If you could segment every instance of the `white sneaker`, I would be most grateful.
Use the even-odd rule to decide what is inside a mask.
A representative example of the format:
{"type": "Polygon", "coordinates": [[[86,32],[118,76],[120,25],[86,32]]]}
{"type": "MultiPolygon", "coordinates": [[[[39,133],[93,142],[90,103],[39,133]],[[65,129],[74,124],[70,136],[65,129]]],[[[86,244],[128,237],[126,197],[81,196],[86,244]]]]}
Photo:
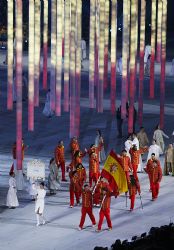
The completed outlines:
{"type": "Polygon", "coordinates": [[[46,221],[44,220],[43,219],[42,225],[45,225],[46,221]]]}
{"type": "Polygon", "coordinates": [[[81,231],[83,229],[80,227],[78,227],[78,230],[81,231]]]}
{"type": "Polygon", "coordinates": [[[92,227],[95,228],[96,226],[96,224],[92,224],[92,227]]]}
{"type": "Polygon", "coordinates": [[[36,225],[37,227],[40,226],[40,223],[37,223],[36,225]]]}
{"type": "Polygon", "coordinates": [[[73,206],[71,205],[68,207],[73,208],[73,206]]]}

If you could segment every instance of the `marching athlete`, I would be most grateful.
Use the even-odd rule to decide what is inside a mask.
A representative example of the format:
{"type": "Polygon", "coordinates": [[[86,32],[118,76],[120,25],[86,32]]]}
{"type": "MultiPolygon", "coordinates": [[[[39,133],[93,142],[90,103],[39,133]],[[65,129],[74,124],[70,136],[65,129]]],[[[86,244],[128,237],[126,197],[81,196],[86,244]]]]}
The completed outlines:
{"type": "Polygon", "coordinates": [[[88,184],[86,184],[85,183],[84,188],[82,191],[82,206],[81,213],[82,213],[80,222],[79,226],[79,230],[82,230],[83,229],[84,221],[85,223],[86,214],[88,214],[91,220],[92,224],[92,226],[95,226],[96,224],[95,218],[93,213],[92,210],[92,190],[91,192],[90,188],[88,184]]]}

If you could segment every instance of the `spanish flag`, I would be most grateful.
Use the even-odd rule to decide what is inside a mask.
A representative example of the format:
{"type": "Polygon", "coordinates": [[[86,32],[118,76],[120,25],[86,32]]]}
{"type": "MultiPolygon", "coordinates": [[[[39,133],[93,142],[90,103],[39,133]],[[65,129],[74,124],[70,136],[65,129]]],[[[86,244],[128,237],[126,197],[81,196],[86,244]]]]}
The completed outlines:
{"type": "Polygon", "coordinates": [[[122,166],[119,158],[115,153],[114,151],[111,151],[107,158],[105,162],[104,167],[101,173],[101,176],[107,179],[109,183],[110,186],[114,192],[118,192],[120,193],[127,192],[128,190],[127,181],[125,173],[122,166]]]}

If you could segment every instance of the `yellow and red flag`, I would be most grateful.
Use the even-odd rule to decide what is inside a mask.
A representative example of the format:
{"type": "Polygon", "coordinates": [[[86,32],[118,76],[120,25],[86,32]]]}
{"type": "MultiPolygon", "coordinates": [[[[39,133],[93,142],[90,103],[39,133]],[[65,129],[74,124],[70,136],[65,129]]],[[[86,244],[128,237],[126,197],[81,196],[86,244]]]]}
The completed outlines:
{"type": "Polygon", "coordinates": [[[101,173],[101,176],[107,179],[109,183],[110,186],[114,192],[118,192],[120,193],[127,192],[128,190],[127,181],[125,173],[122,166],[119,158],[114,151],[111,151],[107,158],[105,162],[104,167],[101,173]]]}

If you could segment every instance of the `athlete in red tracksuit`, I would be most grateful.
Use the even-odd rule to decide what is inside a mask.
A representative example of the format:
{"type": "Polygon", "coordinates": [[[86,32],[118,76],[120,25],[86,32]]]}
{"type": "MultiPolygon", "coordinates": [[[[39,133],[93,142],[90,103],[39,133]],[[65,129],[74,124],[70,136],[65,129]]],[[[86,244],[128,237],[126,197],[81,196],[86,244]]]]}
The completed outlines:
{"type": "Polygon", "coordinates": [[[133,171],[134,177],[138,180],[137,172],[138,166],[140,162],[139,159],[140,159],[140,155],[146,152],[148,149],[147,147],[141,148],[138,150],[136,145],[133,145],[133,146],[130,150],[129,152],[131,156],[131,162],[133,171]]]}
{"type": "Polygon", "coordinates": [[[73,170],[71,169],[76,170],[76,166],[79,164],[82,164],[82,159],[86,154],[86,152],[84,152],[84,153],[78,150],[75,152],[75,153],[73,158],[68,168],[68,169],[71,168],[69,169],[73,170]]]}
{"type": "Polygon", "coordinates": [[[92,183],[93,181],[96,185],[98,179],[100,175],[99,164],[99,162],[97,158],[97,154],[95,153],[91,153],[89,156],[89,183],[90,187],[92,187],[92,183]]]}
{"type": "Polygon", "coordinates": [[[78,175],[79,181],[79,183],[81,187],[79,194],[79,197],[81,197],[81,193],[82,189],[83,186],[85,181],[86,181],[86,170],[84,166],[80,163],[76,165],[76,170],[78,175]]]}
{"type": "Polygon", "coordinates": [[[108,183],[109,182],[104,181],[104,179],[101,175],[96,185],[94,186],[93,191],[93,203],[94,205],[98,205],[100,204],[100,200],[102,191],[102,188],[106,188],[110,191],[112,191],[108,183]]]}
{"type": "Polygon", "coordinates": [[[82,213],[80,222],[79,226],[79,230],[83,229],[84,221],[85,223],[86,214],[88,214],[92,222],[92,225],[95,226],[96,224],[95,218],[92,211],[92,191],[90,189],[88,184],[86,184],[85,183],[84,188],[82,191],[82,206],[81,213],[82,213]]]}
{"type": "Polygon", "coordinates": [[[147,163],[146,169],[145,167],[144,169],[149,176],[150,183],[152,190],[152,200],[153,202],[156,198],[157,199],[159,192],[160,184],[162,177],[162,171],[159,160],[153,159],[155,160],[149,159],[147,163]]]}
{"type": "Polygon", "coordinates": [[[139,195],[141,193],[139,181],[133,176],[135,175],[130,175],[130,182],[128,186],[129,190],[129,197],[131,201],[130,207],[130,211],[132,211],[134,208],[135,198],[138,191],[139,195]]]}
{"type": "Polygon", "coordinates": [[[79,150],[80,150],[79,144],[77,138],[75,137],[74,136],[71,140],[70,144],[70,148],[72,159],[73,160],[75,152],[79,150]]]}
{"type": "Polygon", "coordinates": [[[100,203],[101,201],[101,208],[99,214],[99,220],[98,227],[97,231],[100,231],[101,229],[104,217],[106,217],[108,228],[110,230],[112,230],[112,224],[110,216],[110,209],[111,197],[112,193],[106,188],[102,188],[101,198],[100,203]]]}
{"type": "Polygon", "coordinates": [[[79,195],[81,191],[81,186],[80,186],[78,174],[76,170],[75,171],[71,171],[69,172],[70,182],[70,207],[73,207],[74,205],[74,194],[76,198],[76,202],[78,206],[79,205],[80,199],[80,195],[79,195]]]}
{"type": "Polygon", "coordinates": [[[55,160],[58,167],[61,167],[62,175],[62,181],[66,181],[65,176],[65,161],[64,152],[64,148],[63,141],[61,140],[58,145],[55,149],[55,160]]]}
{"type": "Polygon", "coordinates": [[[127,152],[126,150],[122,150],[122,154],[120,158],[119,158],[121,162],[121,164],[126,175],[127,183],[129,186],[130,180],[129,171],[132,171],[132,166],[131,161],[129,156],[127,156],[127,152]]]}
{"type": "Polygon", "coordinates": [[[96,155],[97,163],[99,167],[99,153],[101,150],[102,145],[101,147],[101,145],[97,147],[97,146],[94,145],[96,144],[93,144],[89,146],[91,147],[87,150],[86,148],[85,150],[87,154],[88,152],[89,158],[90,160],[90,155],[93,153],[97,154],[96,155]]]}

